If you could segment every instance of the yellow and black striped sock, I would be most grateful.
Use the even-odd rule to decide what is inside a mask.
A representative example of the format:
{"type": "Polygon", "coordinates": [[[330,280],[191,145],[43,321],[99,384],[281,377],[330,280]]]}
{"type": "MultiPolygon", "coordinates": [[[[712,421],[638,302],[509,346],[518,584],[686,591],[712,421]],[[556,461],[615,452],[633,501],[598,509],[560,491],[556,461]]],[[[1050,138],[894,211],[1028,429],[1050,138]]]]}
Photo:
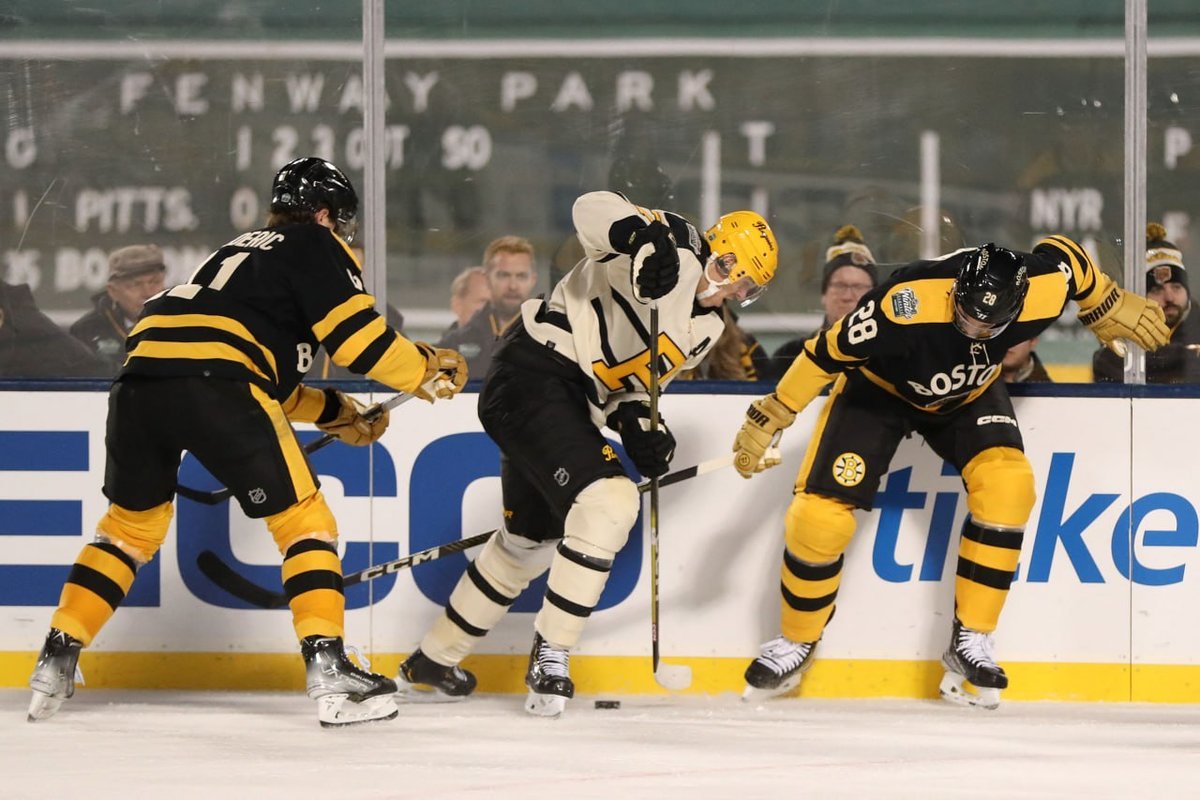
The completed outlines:
{"type": "Polygon", "coordinates": [[[334,544],[314,539],[304,539],[288,547],[282,567],[283,584],[292,611],[295,630],[301,640],[309,636],[344,637],[344,599],[341,563],[334,544]]]}
{"type": "Polygon", "coordinates": [[[785,548],[781,580],[782,608],[782,634],[793,642],[814,642],[819,640],[832,614],[839,586],[844,557],[840,555],[834,562],[823,564],[811,564],[797,558],[785,548]]]}
{"type": "Polygon", "coordinates": [[[136,574],[137,562],[113,543],[88,543],[81,551],[64,584],[59,605],[51,620],[51,626],[61,630],[88,646],[128,593],[136,574]]]}
{"type": "Polygon", "coordinates": [[[1023,531],[1018,529],[999,529],[978,524],[968,517],[963,527],[960,541],[955,592],[956,614],[964,626],[987,634],[995,630],[1019,561],[1023,539],[1023,531]]]}

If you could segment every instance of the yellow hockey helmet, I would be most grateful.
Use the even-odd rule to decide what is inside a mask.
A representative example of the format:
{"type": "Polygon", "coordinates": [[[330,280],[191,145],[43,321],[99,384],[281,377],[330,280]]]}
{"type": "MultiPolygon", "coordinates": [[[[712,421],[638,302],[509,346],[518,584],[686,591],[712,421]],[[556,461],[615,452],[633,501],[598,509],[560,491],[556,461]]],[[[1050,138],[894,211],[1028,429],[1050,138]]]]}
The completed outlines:
{"type": "Polygon", "coordinates": [[[707,230],[705,235],[710,247],[723,284],[735,284],[746,278],[748,290],[740,304],[745,306],[757,299],[774,276],[778,265],[778,247],[776,238],[766,221],[758,213],[743,210],[729,213],[720,217],[716,224],[707,230]]]}

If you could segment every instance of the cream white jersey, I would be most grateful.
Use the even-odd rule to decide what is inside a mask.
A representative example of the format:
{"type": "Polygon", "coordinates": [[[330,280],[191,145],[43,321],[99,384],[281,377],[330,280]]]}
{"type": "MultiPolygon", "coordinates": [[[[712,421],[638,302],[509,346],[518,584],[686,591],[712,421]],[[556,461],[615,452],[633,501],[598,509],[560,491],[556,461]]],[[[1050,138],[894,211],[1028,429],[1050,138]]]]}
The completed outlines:
{"type": "Polygon", "coordinates": [[[702,308],[694,300],[710,247],[696,227],[677,214],[638,207],[618,193],[602,191],[581,195],[573,206],[573,221],[586,256],[555,286],[549,300],[532,299],[522,304],[522,319],[529,336],[577,364],[596,389],[590,395],[592,417],[600,427],[619,402],[648,399],[650,352],[650,303],[637,297],[632,277],[632,254],[626,252],[631,234],[655,219],[669,226],[676,239],[680,261],[679,281],[673,289],[658,301],[659,386],[664,386],[682,369],[695,367],[725,331],[719,308],[702,308]]]}

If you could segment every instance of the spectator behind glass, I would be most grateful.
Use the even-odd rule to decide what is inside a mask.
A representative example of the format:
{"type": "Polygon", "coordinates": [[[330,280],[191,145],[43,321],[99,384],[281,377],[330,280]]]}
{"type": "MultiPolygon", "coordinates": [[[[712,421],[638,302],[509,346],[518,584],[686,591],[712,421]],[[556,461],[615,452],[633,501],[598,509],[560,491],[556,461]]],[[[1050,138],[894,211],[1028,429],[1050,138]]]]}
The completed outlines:
{"type": "Polygon", "coordinates": [[[450,289],[450,308],[456,319],[443,333],[443,337],[464,326],[476,312],[484,306],[490,298],[490,288],[485,269],[481,266],[473,266],[465,269],[453,279],[450,289]]]}
{"type": "Polygon", "coordinates": [[[70,334],[83,343],[108,364],[108,374],[115,375],[125,361],[125,341],[140,313],[145,302],[165,288],[165,265],[161,249],[152,243],[123,247],[109,254],[109,272],[106,289],[92,297],[93,309],[74,323],[70,329],[70,334]]]}
{"type": "Polygon", "coordinates": [[[526,238],[511,235],[494,239],[485,249],[483,264],[489,287],[489,300],[461,327],[444,335],[436,346],[459,351],[467,363],[469,375],[473,378],[482,378],[486,373],[500,334],[520,313],[521,304],[531,297],[536,280],[533,245],[526,238]]]}
{"type": "Polygon", "coordinates": [[[1048,382],[1052,381],[1042,362],[1033,349],[1037,342],[1037,336],[1011,347],[1007,351],[1002,361],[1002,379],[1008,383],[1037,382],[1048,382]]]}
{"type": "MultiPolygon", "coordinates": [[[[827,249],[821,287],[821,301],[824,317],[820,330],[824,330],[853,309],[864,294],[874,288],[878,280],[876,262],[859,229],[853,225],[844,225],[835,232],[835,244],[827,249]]],[[[803,349],[803,344],[815,331],[784,343],[763,363],[760,378],[777,381],[803,349]]]]}
{"type": "Polygon", "coordinates": [[[107,364],[83,344],[58,327],[53,321],[37,308],[30,287],[24,284],[13,285],[0,281],[0,378],[102,377],[110,374],[107,364]]]}
{"type": "MultiPolygon", "coordinates": [[[[1148,223],[1146,231],[1147,246],[1146,259],[1146,296],[1162,306],[1167,324],[1172,332],[1170,342],[1153,353],[1146,353],[1145,368],[1147,383],[1200,383],[1200,317],[1191,316],[1190,290],[1181,251],[1168,240],[1165,228],[1159,223],[1148,223]]],[[[1124,382],[1124,361],[1108,348],[1101,348],[1093,355],[1093,375],[1096,382],[1124,382]]]]}

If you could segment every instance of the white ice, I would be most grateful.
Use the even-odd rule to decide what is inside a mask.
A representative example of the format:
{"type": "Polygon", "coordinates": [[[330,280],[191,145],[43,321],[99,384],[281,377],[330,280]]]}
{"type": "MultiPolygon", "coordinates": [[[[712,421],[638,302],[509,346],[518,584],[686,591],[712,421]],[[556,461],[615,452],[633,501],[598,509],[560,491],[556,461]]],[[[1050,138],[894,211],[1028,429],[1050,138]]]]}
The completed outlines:
{"type": "Polygon", "coordinates": [[[995,712],[953,707],[937,701],[777,699],[755,706],[731,696],[622,697],[620,710],[595,710],[592,697],[577,697],[560,720],[535,719],[523,713],[518,695],[479,696],[455,705],[403,705],[397,720],[342,730],[320,729],[313,704],[300,694],[96,691],[81,690],[54,719],[32,724],[25,721],[26,691],[0,691],[0,796],[7,798],[288,798],[496,798],[547,799],[791,798],[1159,798],[1200,796],[1200,705],[1007,703],[995,712]]]}

